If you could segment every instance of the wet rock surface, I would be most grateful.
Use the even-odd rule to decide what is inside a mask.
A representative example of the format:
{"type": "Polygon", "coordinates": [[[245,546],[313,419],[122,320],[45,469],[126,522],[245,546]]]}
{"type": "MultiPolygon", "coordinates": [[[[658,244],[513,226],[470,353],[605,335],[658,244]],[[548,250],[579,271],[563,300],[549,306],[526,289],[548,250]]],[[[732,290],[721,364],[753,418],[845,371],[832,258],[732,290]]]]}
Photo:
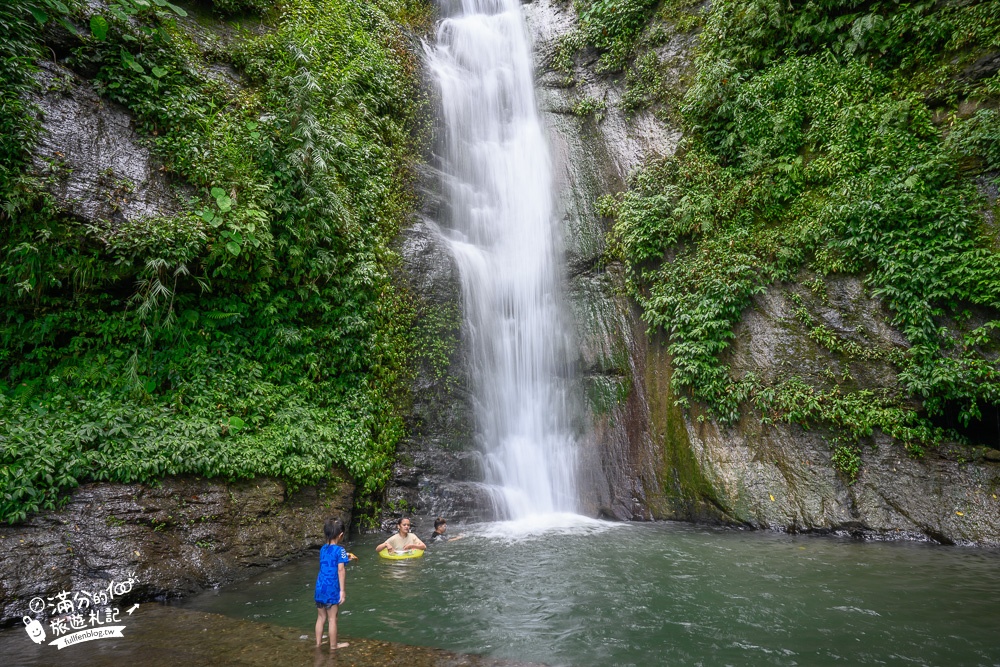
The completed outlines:
{"type": "MultiPolygon", "coordinates": [[[[415,324],[423,343],[436,346],[421,359],[411,391],[412,404],[407,419],[407,437],[397,445],[397,458],[387,493],[388,509],[382,519],[385,529],[391,529],[399,515],[414,515],[429,520],[443,515],[453,522],[480,519],[488,515],[490,504],[477,483],[484,479],[479,456],[474,447],[472,398],[468,390],[467,358],[462,344],[461,291],[455,263],[437,225],[429,218],[442,206],[429,195],[425,199],[426,217],[419,217],[400,237],[400,253],[403,259],[400,278],[413,297],[417,315],[415,324]]],[[[424,189],[433,194],[434,185],[430,182],[424,189]]]]}
{"type": "Polygon", "coordinates": [[[205,588],[236,581],[264,568],[299,557],[323,543],[323,524],[326,519],[340,517],[350,524],[354,485],[342,478],[289,493],[284,483],[269,479],[223,483],[194,478],[167,478],[156,488],[135,484],[92,483],[80,486],[62,510],[34,516],[24,525],[0,528],[0,618],[5,623],[15,622],[28,611],[29,601],[36,596],[52,596],[62,591],[98,590],[133,576],[138,581],[132,594],[137,600],[179,597],[205,588]]]}
{"type": "MultiPolygon", "coordinates": [[[[597,137],[585,142],[605,153],[601,168],[612,170],[623,180],[651,156],[672,154],[681,136],[676,129],[656,119],[653,113],[646,109],[629,112],[623,109],[624,76],[620,74],[600,74],[595,72],[599,53],[589,47],[577,55],[572,74],[572,85],[568,85],[567,74],[556,70],[556,53],[560,38],[574,30],[578,22],[573,4],[554,0],[541,0],[523,8],[534,43],[540,109],[544,114],[571,115],[575,103],[584,100],[592,100],[604,106],[600,112],[592,116],[578,119],[582,125],[593,124],[597,137]]],[[[665,61],[685,56],[691,45],[691,37],[678,36],[662,48],[665,61]]]]}
{"type": "Polygon", "coordinates": [[[303,666],[373,667],[404,664],[410,667],[515,667],[528,664],[380,641],[340,636],[350,646],[333,652],[326,646],[316,650],[311,628],[296,629],[275,626],[157,604],[143,604],[126,622],[121,638],[106,638],[70,646],[60,651],[55,646],[35,645],[21,628],[11,628],[0,632],[0,652],[6,664],[34,667],[71,663],[95,667],[135,665],[174,667],[179,666],[226,665],[244,667],[303,666]]]}
{"type": "MultiPolygon", "coordinates": [[[[929,450],[921,457],[914,457],[899,443],[878,432],[860,445],[862,463],[857,480],[852,484],[833,465],[832,452],[838,435],[821,429],[807,430],[795,424],[762,424],[758,414],[746,414],[736,426],[724,427],[711,420],[703,422],[684,416],[690,444],[700,472],[709,482],[715,498],[729,520],[755,527],[791,531],[843,532],[874,539],[925,539],[947,544],[1000,545],[1000,466],[988,456],[989,448],[952,444],[929,450]]],[[[888,317],[880,303],[868,295],[859,279],[849,276],[825,277],[817,294],[799,285],[777,285],[757,297],[740,322],[728,359],[735,377],[752,371],[771,383],[797,375],[813,386],[850,390],[876,387],[897,388],[895,369],[878,353],[907,348],[904,336],[887,323],[888,317]],[[795,296],[813,320],[872,354],[862,361],[833,354],[810,337],[810,328],[796,316],[795,296]]],[[[669,363],[664,356],[656,363],[669,363]]]]}
{"type": "Polygon", "coordinates": [[[901,445],[880,434],[862,450],[862,466],[856,482],[849,485],[831,464],[830,433],[807,431],[795,425],[765,426],[750,416],[734,428],[720,428],[716,423],[687,423],[691,446],[702,473],[710,482],[725,519],[758,528],[792,532],[826,532],[848,534],[867,539],[916,539],[948,544],[1000,546],[1000,504],[996,492],[1000,483],[1000,465],[986,459],[966,460],[954,449],[932,452],[918,459],[907,454],[901,445]]]}
{"type": "Polygon", "coordinates": [[[42,88],[33,101],[40,110],[42,130],[33,153],[33,165],[36,173],[46,178],[49,190],[67,212],[87,223],[113,227],[125,221],[170,217],[179,212],[184,194],[171,185],[156,160],[134,130],[132,118],[124,108],[97,95],[91,83],[58,63],[41,61],[36,78],[42,88]]]}

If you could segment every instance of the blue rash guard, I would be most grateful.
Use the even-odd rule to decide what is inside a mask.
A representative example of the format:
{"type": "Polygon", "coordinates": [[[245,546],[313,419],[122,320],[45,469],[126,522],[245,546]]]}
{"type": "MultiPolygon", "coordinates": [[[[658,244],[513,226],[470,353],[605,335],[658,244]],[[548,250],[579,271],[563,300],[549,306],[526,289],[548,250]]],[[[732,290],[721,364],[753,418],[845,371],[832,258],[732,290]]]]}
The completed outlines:
{"type": "Polygon", "coordinates": [[[346,551],[341,545],[326,544],[321,547],[320,554],[320,567],[316,582],[314,598],[316,603],[324,605],[338,605],[340,601],[340,586],[338,572],[338,566],[341,562],[345,564],[350,561],[346,551]]]}

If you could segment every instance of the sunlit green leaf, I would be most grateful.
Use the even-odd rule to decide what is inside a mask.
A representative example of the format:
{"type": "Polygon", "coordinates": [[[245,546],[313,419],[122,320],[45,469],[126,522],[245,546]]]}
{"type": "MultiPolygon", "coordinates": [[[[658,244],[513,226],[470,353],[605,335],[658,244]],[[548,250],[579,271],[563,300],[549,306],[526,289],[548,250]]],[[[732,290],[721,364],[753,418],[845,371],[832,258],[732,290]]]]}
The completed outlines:
{"type": "Polygon", "coordinates": [[[99,41],[104,41],[106,38],[108,33],[109,25],[107,21],[103,16],[97,15],[93,15],[90,20],[90,27],[92,35],[99,41]]]}
{"type": "Polygon", "coordinates": [[[166,2],[165,5],[169,8],[175,13],[179,16],[184,17],[188,15],[186,11],[182,8],[170,2],[166,2]]]}

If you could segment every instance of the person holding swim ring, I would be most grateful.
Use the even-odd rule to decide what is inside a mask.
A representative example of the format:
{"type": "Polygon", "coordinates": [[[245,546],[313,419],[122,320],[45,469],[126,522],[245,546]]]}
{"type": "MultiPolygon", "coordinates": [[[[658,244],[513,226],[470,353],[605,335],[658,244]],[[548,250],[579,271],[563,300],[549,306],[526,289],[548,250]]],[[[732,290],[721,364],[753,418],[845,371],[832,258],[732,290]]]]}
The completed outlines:
{"type": "Polygon", "coordinates": [[[426,545],[418,537],[410,532],[411,523],[409,518],[401,517],[397,522],[398,532],[376,547],[376,552],[380,552],[386,549],[391,549],[393,552],[398,553],[410,550],[426,550],[426,545]]]}

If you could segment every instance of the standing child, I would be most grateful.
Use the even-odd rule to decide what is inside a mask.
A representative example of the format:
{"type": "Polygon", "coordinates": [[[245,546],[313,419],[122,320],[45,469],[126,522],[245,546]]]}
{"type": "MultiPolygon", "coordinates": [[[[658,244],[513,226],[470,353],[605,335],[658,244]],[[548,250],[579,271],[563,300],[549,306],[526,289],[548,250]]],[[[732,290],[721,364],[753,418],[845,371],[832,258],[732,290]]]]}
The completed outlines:
{"type": "Polygon", "coordinates": [[[344,524],[339,518],[325,521],[324,532],[327,542],[320,549],[320,567],[316,583],[314,598],[316,603],[318,615],[315,628],[316,648],[321,647],[324,624],[328,622],[330,646],[332,650],[347,647],[348,643],[337,643],[337,618],[340,606],[346,599],[345,588],[345,565],[349,560],[348,552],[338,544],[344,534],[344,524]]]}

